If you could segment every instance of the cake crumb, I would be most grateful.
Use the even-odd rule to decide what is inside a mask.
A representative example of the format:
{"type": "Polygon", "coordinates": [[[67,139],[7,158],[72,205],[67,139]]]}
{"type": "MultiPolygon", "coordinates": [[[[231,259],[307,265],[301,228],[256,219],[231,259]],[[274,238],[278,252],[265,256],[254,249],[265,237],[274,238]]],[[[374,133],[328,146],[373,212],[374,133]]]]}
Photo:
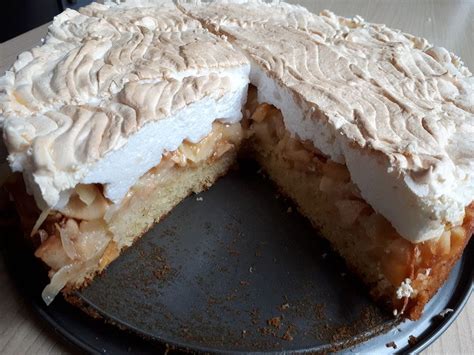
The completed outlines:
{"type": "Polygon", "coordinates": [[[255,324],[259,323],[259,316],[260,318],[259,312],[260,314],[259,309],[252,309],[254,310],[250,311],[250,315],[252,324],[257,325],[255,324]]]}
{"type": "Polygon", "coordinates": [[[196,197],[196,201],[203,201],[203,197],[196,197]]]}
{"type": "Polygon", "coordinates": [[[394,349],[397,349],[397,346],[395,342],[393,341],[390,342],[384,345],[388,348],[391,347],[394,349]]]}
{"type": "Polygon", "coordinates": [[[396,294],[397,298],[400,299],[407,297],[409,298],[411,296],[414,291],[413,287],[411,285],[411,279],[407,278],[401,283],[401,284],[399,288],[397,289],[396,294]]]}
{"type": "Polygon", "coordinates": [[[168,275],[169,275],[172,270],[170,266],[166,264],[154,271],[153,272],[154,276],[159,280],[166,280],[168,275]]]}
{"type": "Polygon", "coordinates": [[[258,331],[263,335],[272,335],[273,333],[272,329],[271,329],[267,327],[261,327],[263,328],[259,328],[258,331]]]}
{"type": "Polygon", "coordinates": [[[267,323],[268,325],[279,329],[281,326],[282,317],[281,316],[277,316],[267,320],[267,323]]]}
{"type": "Polygon", "coordinates": [[[454,310],[450,308],[447,308],[445,309],[438,314],[438,316],[443,317],[443,318],[448,314],[454,311],[454,310]]]}
{"type": "Polygon", "coordinates": [[[288,341],[293,341],[294,338],[292,334],[291,333],[291,329],[292,331],[291,327],[288,327],[285,333],[283,334],[282,339],[288,341]]]}
{"type": "Polygon", "coordinates": [[[291,213],[292,211],[292,207],[288,207],[287,212],[287,213],[291,213]]]}
{"type": "Polygon", "coordinates": [[[410,335],[408,339],[408,343],[411,347],[412,346],[416,345],[417,341],[417,337],[412,335],[410,335]]]}

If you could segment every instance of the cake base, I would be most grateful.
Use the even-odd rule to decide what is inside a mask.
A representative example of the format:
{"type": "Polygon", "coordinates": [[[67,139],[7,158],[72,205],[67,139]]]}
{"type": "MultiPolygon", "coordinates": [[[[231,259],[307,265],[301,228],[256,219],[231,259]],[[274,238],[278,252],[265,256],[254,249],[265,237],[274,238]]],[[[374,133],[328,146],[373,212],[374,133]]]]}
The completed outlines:
{"type": "Polygon", "coordinates": [[[309,219],[313,225],[331,244],[334,250],[344,258],[348,266],[352,270],[368,285],[375,300],[390,309],[395,314],[415,320],[421,316],[424,306],[445,282],[454,264],[461,256],[474,230],[474,203],[466,208],[466,215],[463,225],[447,230],[440,238],[416,244],[410,242],[400,236],[385,218],[377,213],[364,201],[355,185],[351,182],[349,173],[344,165],[335,163],[322,156],[310,143],[301,141],[286,131],[280,111],[266,103],[251,108],[251,121],[246,123],[250,126],[250,154],[260,164],[284,195],[293,200],[301,214],[309,219]]]}
{"type": "Polygon", "coordinates": [[[78,288],[87,286],[97,273],[102,271],[126,249],[169,213],[175,206],[192,193],[197,194],[209,188],[220,177],[226,174],[235,163],[237,153],[233,151],[225,154],[213,163],[205,162],[196,166],[189,166],[179,169],[179,173],[172,179],[161,182],[154,187],[143,191],[139,190],[128,200],[123,213],[117,212],[109,223],[109,227],[113,234],[120,237],[113,240],[101,258],[98,269],[91,271],[80,281],[73,284],[69,284],[63,289],[63,293],[67,295],[78,288]]]}
{"type": "MultiPolygon", "coordinates": [[[[461,244],[449,254],[447,258],[440,263],[434,262],[428,266],[431,270],[429,280],[422,289],[417,289],[418,293],[416,297],[407,300],[397,299],[396,295],[398,286],[393,284],[385,277],[380,274],[380,269],[373,266],[380,265],[387,258],[387,254],[380,254],[377,264],[371,263],[374,258],[363,244],[367,239],[356,232],[340,226],[340,218],[336,206],[327,202],[326,198],[320,195],[315,187],[319,186],[320,180],[316,177],[298,171],[287,169],[277,157],[260,152],[255,155],[257,160],[284,195],[290,198],[298,207],[299,212],[310,220],[313,225],[331,244],[334,250],[344,258],[349,268],[363,280],[371,289],[371,294],[375,300],[391,310],[396,315],[400,314],[414,320],[420,317],[426,304],[446,281],[453,266],[459,259],[470,238],[464,238],[461,244]]],[[[466,227],[471,236],[474,229],[474,218],[469,218],[466,222],[466,227]]],[[[411,248],[414,255],[416,245],[411,248]]],[[[406,278],[411,277],[410,273],[406,273],[406,278]]],[[[398,260],[389,260],[395,262],[398,260]]]]}
{"type": "MultiPolygon", "coordinates": [[[[197,193],[207,189],[220,177],[226,174],[236,161],[237,149],[231,149],[218,158],[201,162],[197,164],[188,164],[182,167],[173,166],[169,169],[166,176],[160,173],[156,174],[153,169],[142,178],[129,194],[124,202],[115,210],[105,226],[104,222],[86,221],[94,229],[91,236],[103,240],[95,254],[84,260],[70,260],[64,251],[62,238],[57,230],[73,219],[56,214],[48,217],[41,227],[49,236],[46,241],[40,241],[41,236],[35,235],[29,238],[33,248],[37,248],[35,255],[41,258],[50,269],[51,282],[42,294],[45,299],[49,303],[60,290],[66,295],[89,284],[97,273],[101,272],[127,248],[163,218],[179,203],[190,194],[197,193]]],[[[8,192],[13,196],[17,211],[20,217],[25,235],[28,237],[39,213],[31,196],[27,194],[21,180],[21,176],[17,176],[14,182],[7,185],[8,192]]],[[[81,221],[76,222],[81,225],[81,221]]]]}

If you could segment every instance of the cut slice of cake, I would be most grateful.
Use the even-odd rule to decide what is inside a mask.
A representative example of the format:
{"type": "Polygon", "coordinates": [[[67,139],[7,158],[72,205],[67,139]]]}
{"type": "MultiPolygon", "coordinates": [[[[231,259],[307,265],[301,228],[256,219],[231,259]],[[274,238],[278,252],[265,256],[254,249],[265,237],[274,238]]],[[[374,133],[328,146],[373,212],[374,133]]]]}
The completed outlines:
{"type": "Polygon", "coordinates": [[[208,187],[233,164],[242,136],[240,124],[241,110],[247,95],[249,64],[247,59],[224,40],[210,33],[196,21],[181,13],[173,5],[133,7],[127,5],[108,5],[92,4],[79,12],[68,10],[55,18],[44,44],[20,55],[18,61],[3,79],[1,113],[4,117],[3,130],[12,170],[21,173],[10,188],[27,233],[32,235],[38,245],[36,253],[50,268],[51,283],[45,290],[44,297],[48,304],[62,288],[72,289],[83,284],[106,265],[192,191],[197,192],[208,187]]]}
{"type": "Polygon", "coordinates": [[[179,5],[182,10],[216,34],[227,37],[231,43],[245,52],[252,64],[250,79],[257,91],[248,102],[247,116],[251,121],[250,132],[256,158],[282,190],[298,204],[303,215],[309,218],[355,271],[371,288],[375,298],[389,302],[395,313],[403,313],[413,319],[418,318],[425,304],[445,281],[451,268],[460,256],[474,229],[474,92],[472,76],[459,59],[442,48],[433,47],[425,40],[390,29],[383,25],[369,24],[359,17],[352,19],[339,17],[328,11],[315,15],[300,7],[277,2],[270,4],[259,1],[215,1],[210,4],[183,1],[179,5]]]}
{"type": "Polygon", "coordinates": [[[295,201],[300,210],[345,259],[348,265],[368,285],[374,298],[393,308],[394,312],[416,320],[427,302],[442,285],[470,238],[474,227],[474,93],[472,76],[457,57],[425,40],[356,18],[341,18],[327,11],[315,16],[303,8],[278,2],[270,4],[255,0],[171,3],[151,0],[88,6],[77,12],[69,9],[54,20],[44,45],[22,54],[0,83],[0,114],[11,167],[15,174],[8,185],[26,232],[37,245],[36,253],[50,268],[51,283],[43,294],[48,303],[62,288],[66,293],[85,284],[191,192],[207,188],[234,163],[242,141],[283,192],[295,201]]]}

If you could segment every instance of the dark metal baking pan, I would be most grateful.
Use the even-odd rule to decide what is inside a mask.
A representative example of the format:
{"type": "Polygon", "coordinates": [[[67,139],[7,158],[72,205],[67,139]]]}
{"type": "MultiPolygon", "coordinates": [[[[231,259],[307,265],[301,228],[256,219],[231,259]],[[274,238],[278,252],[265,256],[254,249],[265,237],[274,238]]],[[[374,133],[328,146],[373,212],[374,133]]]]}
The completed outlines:
{"type": "Polygon", "coordinates": [[[308,222],[295,212],[294,206],[280,196],[270,181],[255,171],[259,168],[249,162],[241,164],[241,169],[219,180],[210,190],[187,198],[164,219],[118,259],[88,287],[76,294],[88,311],[101,319],[92,319],[59,297],[48,308],[41,300],[40,293],[46,282],[44,272],[37,262],[18,243],[19,238],[5,238],[5,257],[13,276],[24,294],[30,299],[34,309],[62,336],[77,347],[88,352],[160,352],[167,348],[203,352],[325,352],[332,351],[390,353],[422,350],[439,336],[458,315],[472,291],[473,243],[470,244],[445,285],[427,306],[420,321],[397,324],[390,315],[373,304],[364,287],[347,271],[343,262],[315,232],[308,222]],[[455,310],[441,318],[438,314],[448,308],[455,310]],[[396,343],[397,349],[386,346],[392,342],[396,343]]]}

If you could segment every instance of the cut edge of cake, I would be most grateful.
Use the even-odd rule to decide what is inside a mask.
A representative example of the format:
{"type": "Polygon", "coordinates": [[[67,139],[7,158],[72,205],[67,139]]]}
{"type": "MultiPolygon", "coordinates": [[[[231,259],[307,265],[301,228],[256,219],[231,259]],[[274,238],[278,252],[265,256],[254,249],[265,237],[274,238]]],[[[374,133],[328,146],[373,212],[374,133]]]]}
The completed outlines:
{"type": "MultiPolygon", "coordinates": [[[[338,254],[342,256],[349,268],[369,287],[372,297],[391,311],[397,316],[407,317],[414,320],[421,316],[424,306],[445,282],[452,268],[461,256],[474,231],[474,202],[466,207],[466,216],[462,225],[444,233],[442,237],[419,243],[412,243],[401,237],[384,217],[375,211],[362,197],[356,185],[351,181],[349,172],[345,166],[327,159],[308,141],[303,141],[291,136],[284,126],[281,112],[274,107],[265,103],[248,103],[245,119],[248,129],[249,145],[253,151],[250,155],[254,157],[280,191],[297,205],[298,211],[310,221],[338,254]]],[[[257,96],[249,95],[250,101],[257,96]]]]}
{"type": "MultiPolygon", "coordinates": [[[[241,107],[245,100],[247,60],[251,63],[250,81],[259,87],[249,89],[251,101],[243,108],[244,116],[245,139],[250,142],[256,158],[279,188],[298,205],[299,209],[346,260],[348,264],[369,286],[375,299],[391,306],[396,314],[413,319],[419,318],[424,305],[444,283],[454,263],[458,260],[474,229],[474,205],[466,204],[462,223],[444,229],[436,238],[419,239],[402,237],[382,215],[385,211],[376,211],[365,199],[368,190],[352,182],[353,169],[344,165],[344,150],[354,148],[344,145],[332,157],[318,142],[329,139],[323,136],[318,140],[304,135],[314,131],[314,126],[305,133],[304,124],[296,133],[291,121],[291,106],[298,106],[297,117],[309,112],[308,120],[329,120],[325,113],[307,99],[282,79],[283,61],[276,69],[255,60],[235,34],[219,23],[219,13],[214,20],[190,14],[192,18],[199,20],[232,53],[243,58],[233,68],[242,67],[242,72],[236,76],[242,83],[240,97],[232,102],[241,107]],[[381,270],[369,270],[371,265],[361,265],[371,258],[377,262],[386,262],[377,266],[381,270]],[[284,101],[283,89],[293,101],[287,105],[278,103],[277,97],[284,101]],[[348,225],[343,228],[334,224],[334,216],[338,216],[348,225]],[[263,139],[274,145],[275,150],[257,142],[263,139]],[[359,242],[365,233],[366,243],[359,242]],[[307,196],[314,196],[309,202],[307,196]]],[[[212,130],[193,139],[178,142],[168,149],[163,149],[164,155],[148,168],[124,197],[137,203],[129,207],[129,218],[122,219],[134,228],[125,229],[119,222],[114,228],[110,220],[106,221],[109,225],[103,233],[104,242],[96,245],[88,264],[63,268],[61,272],[51,273],[52,285],[45,290],[44,297],[48,303],[61,288],[65,294],[85,285],[155,223],[161,219],[177,204],[189,194],[209,187],[235,163],[243,133],[224,132],[221,125],[240,129],[239,116],[227,122],[215,123],[220,117],[216,112],[207,118],[214,122],[212,130]],[[146,197],[156,196],[156,203],[145,205],[129,191],[140,189],[140,180],[161,187],[146,197]],[[159,179],[160,171],[167,164],[169,169],[176,169],[176,177],[169,181],[159,179]],[[207,144],[209,136],[213,143],[203,159],[193,159],[194,154],[207,144]],[[118,244],[112,235],[120,235],[127,229],[123,244],[118,244]],[[221,132],[219,139],[213,140],[216,132],[221,132]],[[162,192],[168,192],[168,199],[162,192]],[[144,218],[139,217],[144,210],[144,218]],[[219,151],[218,146],[226,148],[219,151]]],[[[65,214],[48,211],[40,213],[39,221],[18,209],[25,220],[24,225],[34,225],[35,240],[41,244],[36,254],[52,268],[87,253],[88,246],[71,243],[78,231],[85,235],[96,233],[105,227],[99,223],[81,223],[80,213],[86,213],[95,202],[99,209],[111,207],[104,188],[93,181],[85,181],[68,192],[69,203],[61,206],[65,214]],[[69,249],[59,256],[49,250],[69,249]],[[74,210],[71,201],[81,208],[74,210]]],[[[283,12],[294,10],[289,18],[291,31],[299,31],[300,23],[310,24],[316,17],[302,8],[278,3],[283,12]],[[309,13],[312,21],[304,20],[309,13]]],[[[143,96],[130,94],[118,98],[139,110],[146,105],[143,96]]],[[[29,132],[23,130],[19,135],[13,119],[5,125],[9,143],[29,132]]],[[[336,19],[332,13],[326,11],[323,16],[329,21],[342,21],[344,26],[364,26],[363,20],[336,19]]],[[[19,194],[15,202],[30,201],[20,181],[19,186],[10,185],[12,195],[19,194]]],[[[225,78],[225,71],[199,72],[213,83],[225,78]]],[[[182,75],[165,74],[170,82],[187,80],[185,76],[196,73],[184,70],[182,75]]],[[[219,4],[248,3],[269,6],[260,1],[215,1],[219,4]]],[[[177,3],[181,10],[183,3],[195,6],[207,6],[193,0],[177,3]]],[[[322,131],[329,130],[333,138],[342,132],[322,126],[322,131]]],[[[127,201],[120,199],[114,202],[119,209],[127,205],[127,201]]],[[[414,37],[410,37],[414,44],[424,47],[426,43],[414,37]]],[[[106,11],[99,4],[84,11],[106,11]]],[[[156,85],[156,79],[143,79],[145,84],[156,85]]],[[[166,40],[180,40],[166,33],[166,40]]],[[[25,60],[24,55],[17,68],[21,70],[25,60]]],[[[147,19],[140,26],[152,26],[147,19]]],[[[1,112],[10,114],[4,105],[1,112]]],[[[398,220],[397,230],[403,225],[398,220]]],[[[195,80],[190,86],[199,86],[195,80]]],[[[208,95],[213,95],[213,85],[208,95]]],[[[184,108],[189,106],[185,99],[184,108]]],[[[464,68],[460,64],[456,70],[464,68]]]]}

